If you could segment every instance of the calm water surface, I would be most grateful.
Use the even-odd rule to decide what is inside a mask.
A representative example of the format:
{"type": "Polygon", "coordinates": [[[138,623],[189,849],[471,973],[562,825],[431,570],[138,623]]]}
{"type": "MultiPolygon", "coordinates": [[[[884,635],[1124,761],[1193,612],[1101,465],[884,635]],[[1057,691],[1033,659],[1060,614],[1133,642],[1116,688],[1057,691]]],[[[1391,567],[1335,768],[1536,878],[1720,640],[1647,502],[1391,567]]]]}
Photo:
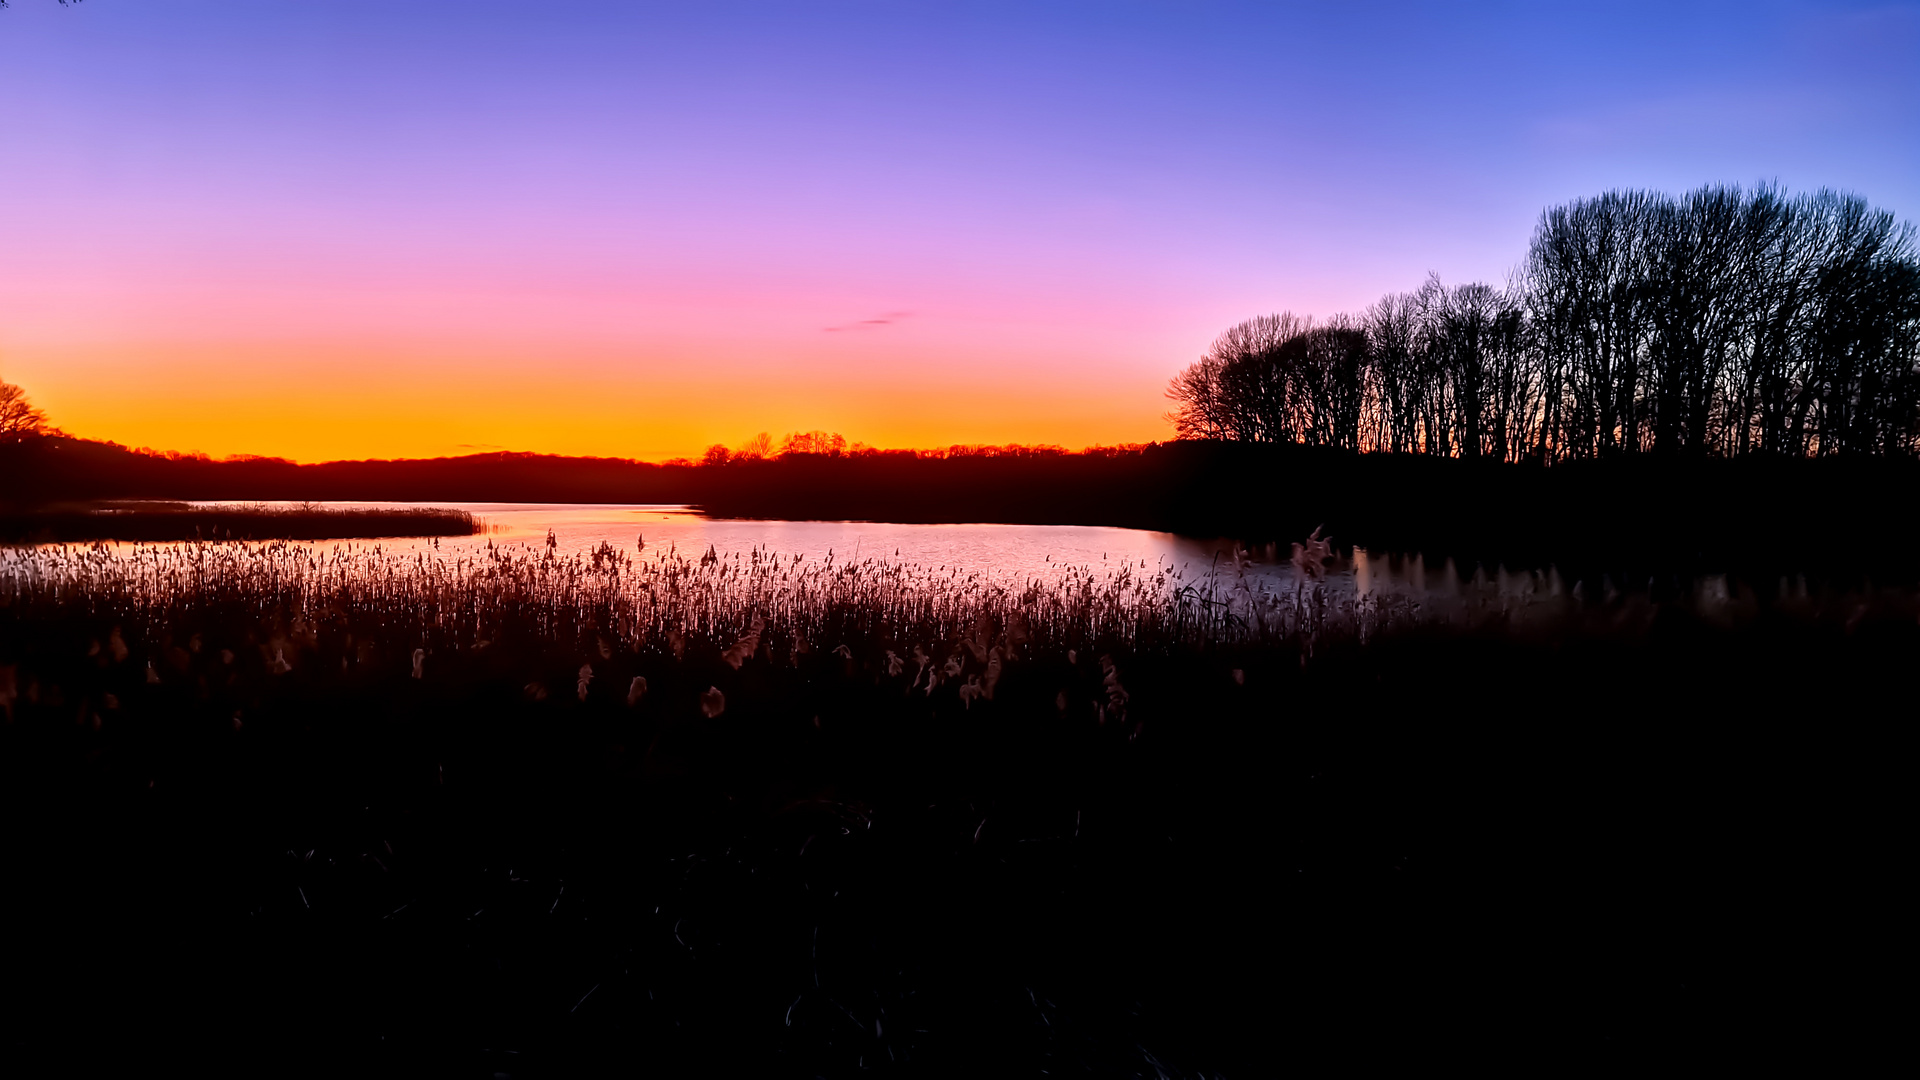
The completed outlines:
{"type": "MultiPolygon", "coordinates": [[[[1236,541],[1116,527],[988,524],[905,524],[862,522],[715,519],[681,505],[337,502],[317,504],[329,508],[400,508],[432,506],[466,510],[485,523],[483,536],[449,539],[395,538],[352,542],[398,552],[431,551],[448,558],[502,544],[544,547],[550,534],[559,554],[585,553],[603,544],[645,558],[671,552],[696,558],[710,547],[723,556],[760,551],[785,557],[845,563],[870,559],[978,574],[1010,583],[1034,579],[1049,583],[1069,574],[1104,576],[1129,568],[1135,575],[1169,567],[1191,581],[1212,572],[1275,590],[1292,588],[1296,581],[1288,544],[1242,551],[1236,566],[1236,541]]],[[[1494,578],[1461,583],[1451,565],[1433,566],[1354,551],[1351,559],[1330,570],[1328,583],[1336,593],[1364,595],[1384,591],[1430,597],[1468,591],[1515,596],[1557,592],[1559,585],[1540,576],[1496,574],[1494,578]]],[[[347,541],[321,541],[323,547],[347,541]]]]}
{"type": "MultiPolygon", "coordinates": [[[[680,505],[340,502],[316,504],[328,508],[403,508],[429,506],[466,510],[485,523],[483,536],[439,540],[439,553],[484,549],[488,543],[545,546],[550,533],[559,554],[585,553],[603,544],[631,554],[651,556],[670,551],[696,558],[710,547],[721,555],[746,554],[756,549],[783,556],[843,563],[872,559],[1009,578],[1050,577],[1067,568],[1117,570],[1130,561],[1135,571],[1171,564],[1203,572],[1217,561],[1232,565],[1234,544],[1226,540],[1203,540],[1166,533],[1110,527],[979,524],[926,525],[855,522],[714,519],[680,505]]],[[[378,545],[389,551],[436,550],[432,538],[392,538],[354,542],[378,545]]]]}

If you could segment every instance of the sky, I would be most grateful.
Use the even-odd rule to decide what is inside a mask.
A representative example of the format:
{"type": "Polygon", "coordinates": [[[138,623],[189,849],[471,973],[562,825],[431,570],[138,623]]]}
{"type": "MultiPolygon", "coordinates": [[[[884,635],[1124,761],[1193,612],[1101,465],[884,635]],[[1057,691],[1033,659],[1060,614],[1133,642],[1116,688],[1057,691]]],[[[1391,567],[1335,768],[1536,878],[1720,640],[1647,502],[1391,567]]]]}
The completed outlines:
{"type": "Polygon", "coordinates": [[[1849,189],[1909,221],[1920,221],[1920,4],[1740,4],[680,3],[403,0],[15,0],[0,12],[0,379],[19,384],[69,433],[161,449],[318,460],[519,450],[663,459],[768,432],[826,429],[878,447],[989,443],[1115,444],[1168,438],[1166,381],[1230,324],[1258,314],[1351,312],[1436,273],[1450,283],[1507,278],[1544,207],[1619,186],[1681,191],[1713,182],[1849,189]]]}

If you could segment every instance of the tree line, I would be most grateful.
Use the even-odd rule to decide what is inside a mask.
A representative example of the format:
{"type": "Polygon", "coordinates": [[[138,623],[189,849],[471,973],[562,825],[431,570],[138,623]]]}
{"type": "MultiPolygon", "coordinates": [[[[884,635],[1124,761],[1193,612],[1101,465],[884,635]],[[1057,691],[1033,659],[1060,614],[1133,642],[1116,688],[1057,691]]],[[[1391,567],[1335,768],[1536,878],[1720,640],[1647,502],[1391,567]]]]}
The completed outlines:
{"type": "Polygon", "coordinates": [[[1030,459],[1072,457],[1113,457],[1139,453],[1147,444],[1094,445],[1073,452],[1057,444],[958,444],[929,448],[877,448],[862,442],[850,442],[841,434],[815,430],[789,433],[777,442],[766,432],[761,432],[733,449],[718,443],[709,446],[698,461],[681,458],[667,460],[666,465],[698,465],[716,467],[797,457],[861,459],[879,458],[928,460],[970,458],[1007,458],[1030,459]]]}
{"type": "Polygon", "coordinates": [[[1523,263],[1506,286],[1446,286],[1434,275],[1415,291],[1387,296],[1362,312],[1317,322],[1288,313],[1251,319],[1226,331],[1170,384],[1171,420],[1181,438],[1290,443],[1468,458],[1551,461],[1644,453],[1807,456],[1920,454],[1920,265],[1912,226],[1854,196],[1825,190],[1797,196],[1766,186],[1707,186],[1677,198],[1648,191],[1614,191],[1544,211],[1523,263]]]}

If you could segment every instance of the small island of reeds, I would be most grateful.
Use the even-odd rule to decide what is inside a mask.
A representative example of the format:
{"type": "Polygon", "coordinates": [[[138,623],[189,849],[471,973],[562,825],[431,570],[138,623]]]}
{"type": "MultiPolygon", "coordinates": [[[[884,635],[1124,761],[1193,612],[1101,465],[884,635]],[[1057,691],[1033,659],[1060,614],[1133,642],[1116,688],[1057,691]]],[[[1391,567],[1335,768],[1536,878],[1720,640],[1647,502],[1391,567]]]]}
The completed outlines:
{"type": "Polygon", "coordinates": [[[292,506],[246,505],[197,505],[180,502],[134,500],[0,511],[0,543],[65,543],[98,541],[327,540],[471,536],[482,528],[471,513],[462,510],[426,507],[380,508],[338,508],[304,504],[292,506]]]}

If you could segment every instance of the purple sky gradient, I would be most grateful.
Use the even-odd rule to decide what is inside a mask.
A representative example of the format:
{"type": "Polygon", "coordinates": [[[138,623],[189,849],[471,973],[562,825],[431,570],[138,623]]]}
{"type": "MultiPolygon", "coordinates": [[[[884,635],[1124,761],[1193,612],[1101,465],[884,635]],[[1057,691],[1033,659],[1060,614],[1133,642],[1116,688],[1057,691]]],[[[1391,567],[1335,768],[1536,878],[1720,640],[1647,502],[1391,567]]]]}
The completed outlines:
{"type": "Polygon", "coordinates": [[[1478,5],[980,4],[284,3],[17,0],[0,15],[0,370],[77,433],[170,447],[322,457],[452,452],[460,443],[659,457],[767,431],[823,427],[883,445],[984,441],[1112,442],[1164,437],[1162,386],[1224,326],[1257,313],[1354,310],[1437,271],[1448,281],[1499,280],[1518,262],[1542,207],[1619,185],[1681,190],[1712,181],[1848,188],[1912,221],[1920,213],[1920,10],[1914,5],[1478,5]]]}

